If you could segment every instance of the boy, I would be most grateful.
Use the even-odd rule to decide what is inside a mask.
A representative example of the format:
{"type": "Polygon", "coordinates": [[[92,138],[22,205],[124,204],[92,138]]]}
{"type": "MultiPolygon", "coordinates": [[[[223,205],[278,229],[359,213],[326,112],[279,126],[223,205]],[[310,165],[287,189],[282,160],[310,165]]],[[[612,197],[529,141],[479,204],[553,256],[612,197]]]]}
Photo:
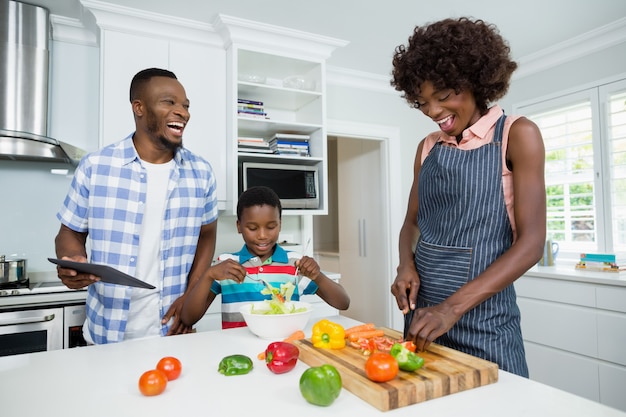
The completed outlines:
{"type": "Polygon", "coordinates": [[[340,310],[347,310],[350,300],[344,288],[323,274],[317,262],[312,258],[305,256],[300,257],[294,253],[286,251],[276,244],[281,228],[282,205],[276,193],[271,188],[259,186],[250,188],[240,195],[237,207],[237,229],[244,239],[245,244],[239,252],[220,255],[217,264],[209,269],[200,281],[190,291],[185,301],[181,315],[183,322],[190,326],[196,323],[204,314],[217,294],[222,294],[222,329],[246,326],[245,322],[239,310],[242,305],[271,298],[261,293],[266,285],[255,279],[262,279],[275,288],[287,282],[298,283],[291,300],[298,301],[300,294],[317,294],[330,305],[340,310]]]}

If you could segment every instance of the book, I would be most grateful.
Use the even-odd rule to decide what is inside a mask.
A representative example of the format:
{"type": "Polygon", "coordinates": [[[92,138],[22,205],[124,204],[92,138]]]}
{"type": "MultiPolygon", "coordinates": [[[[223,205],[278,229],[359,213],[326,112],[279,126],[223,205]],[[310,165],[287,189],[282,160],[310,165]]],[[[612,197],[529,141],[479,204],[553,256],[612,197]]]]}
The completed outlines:
{"type": "Polygon", "coordinates": [[[268,119],[267,115],[265,114],[255,114],[243,112],[238,112],[238,116],[243,117],[241,118],[258,119],[268,119]]]}
{"type": "Polygon", "coordinates": [[[626,265],[620,266],[614,263],[598,262],[578,262],[575,266],[576,269],[583,270],[602,272],[619,272],[626,271],[626,265]]]}
{"type": "Polygon", "coordinates": [[[307,141],[311,138],[310,137],[309,135],[296,134],[282,133],[277,133],[272,136],[272,137],[278,140],[285,139],[283,140],[300,141],[307,141]]]}
{"type": "Polygon", "coordinates": [[[264,107],[263,105],[249,104],[242,103],[238,103],[238,108],[247,109],[263,109],[264,107]]]}
{"type": "Polygon", "coordinates": [[[245,104],[258,105],[263,106],[264,103],[262,101],[258,101],[245,99],[240,99],[239,97],[238,102],[238,103],[245,104]]]}
{"type": "Polygon", "coordinates": [[[266,114],[263,109],[256,109],[252,108],[238,107],[238,112],[243,112],[257,114],[266,114]]]}
{"type": "Polygon", "coordinates": [[[620,259],[614,254],[592,253],[580,253],[580,261],[575,265],[576,269],[581,269],[593,271],[614,272],[626,271],[626,259],[620,259]]]}
{"type": "Polygon", "coordinates": [[[599,262],[610,262],[614,263],[617,262],[617,258],[615,254],[590,253],[580,253],[580,261],[599,262]]]}

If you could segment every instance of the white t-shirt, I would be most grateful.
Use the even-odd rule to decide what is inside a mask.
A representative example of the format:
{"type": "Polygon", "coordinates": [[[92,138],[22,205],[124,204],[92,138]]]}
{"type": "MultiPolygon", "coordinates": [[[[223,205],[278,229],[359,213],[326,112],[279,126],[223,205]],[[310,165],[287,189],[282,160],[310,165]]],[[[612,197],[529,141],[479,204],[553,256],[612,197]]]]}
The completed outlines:
{"type": "Polygon", "coordinates": [[[130,302],[129,317],[126,328],[124,340],[153,336],[160,336],[161,326],[161,313],[160,292],[162,288],[160,254],[165,209],[168,193],[168,187],[170,174],[174,166],[173,160],[163,164],[154,164],[141,160],[147,172],[147,192],[143,218],[139,241],[139,252],[136,273],[137,278],[153,285],[156,289],[133,288],[130,302]]]}

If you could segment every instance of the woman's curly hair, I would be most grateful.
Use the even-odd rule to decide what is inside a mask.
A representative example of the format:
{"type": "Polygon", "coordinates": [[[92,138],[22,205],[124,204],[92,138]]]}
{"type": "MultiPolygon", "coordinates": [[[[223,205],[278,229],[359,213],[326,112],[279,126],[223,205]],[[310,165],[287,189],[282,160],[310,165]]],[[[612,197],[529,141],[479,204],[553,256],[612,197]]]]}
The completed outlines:
{"type": "Polygon", "coordinates": [[[510,48],[495,26],[480,20],[473,20],[464,17],[457,19],[446,19],[421,27],[417,25],[408,41],[408,46],[401,45],[396,48],[393,58],[393,68],[391,84],[396,90],[404,92],[402,97],[414,107],[418,107],[416,102],[420,92],[420,86],[426,81],[431,82],[437,90],[452,88],[458,93],[464,90],[471,91],[482,114],[486,113],[489,104],[504,96],[508,90],[510,78],[517,65],[510,57],[510,48]]]}

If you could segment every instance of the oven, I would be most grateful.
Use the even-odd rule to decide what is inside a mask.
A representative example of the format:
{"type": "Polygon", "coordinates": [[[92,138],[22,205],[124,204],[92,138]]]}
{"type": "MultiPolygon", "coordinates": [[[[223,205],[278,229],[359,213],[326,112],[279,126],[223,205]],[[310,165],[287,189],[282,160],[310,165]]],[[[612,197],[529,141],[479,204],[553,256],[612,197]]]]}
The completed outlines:
{"type": "Polygon", "coordinates": [[[49,306],[40,306],[36,305],[7,307],[0,308],[0,356],[4,356],[76,347],[87,346],[82,333],[82,329],[85,319],[85,302],[66,303],[49,306]]]}
{"type": "Polygon", "coordinates": [[[0,281],[0,357],[19,354],[68,348],[86,345],[82,332],[83,324],[85,320],[85,290],[72,290],[63,285],[54,272],[50,280],[40,280],[33,282],[26,276],[18,280],[0,281]]]}
{"type": "Polygon", "coordinates": [[[10,311],[0,311],[0,356],[4,356],[59,349],[63,349],[63,319],[64,307],[46,308],[33,307],[10,311]]]}

